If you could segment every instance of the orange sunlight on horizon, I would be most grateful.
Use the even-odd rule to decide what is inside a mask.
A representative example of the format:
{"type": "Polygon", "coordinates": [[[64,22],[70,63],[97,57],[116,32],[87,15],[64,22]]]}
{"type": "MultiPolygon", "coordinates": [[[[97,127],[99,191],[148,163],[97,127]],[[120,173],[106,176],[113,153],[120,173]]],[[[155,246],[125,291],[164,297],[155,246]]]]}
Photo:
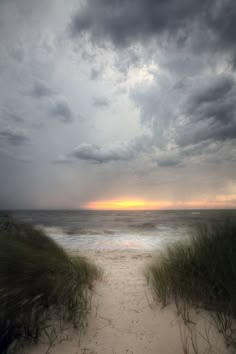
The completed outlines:
{"type": "Polygon", "coordinates": [[[120,200],[113,200],[95,201],[89,202],[85,204],[85,208],[91,209],[104,210],[110,210],[108,209],[117,210],[135,210],[152,209],[156,209],[160,207],[160,204],[156,202],[151,202],[143,200],[122,199],[120,200]]]}
{"type": "Polygon", "coordinates": [[[140,199],[131,199],[126,198],[122,199],[113,199],[109,200],[91,201],[86,203],[82,206],[84,209],[99,210],[149,210],[172,209],[205,209],[216,208],[235,207],[236,196],[229,196],[221,195],[212,200],[207,199],[203,200],[181,201],[171,201],[163,200],[155,201],[140,199]]]}

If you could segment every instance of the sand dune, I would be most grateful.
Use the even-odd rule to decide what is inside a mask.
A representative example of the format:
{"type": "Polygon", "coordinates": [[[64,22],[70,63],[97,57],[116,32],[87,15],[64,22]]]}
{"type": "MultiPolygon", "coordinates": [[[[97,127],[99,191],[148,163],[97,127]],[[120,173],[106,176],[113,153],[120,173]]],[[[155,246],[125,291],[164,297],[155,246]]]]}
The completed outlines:
{"type": "Polygon", "coordinates": [[[133,251],[114,251],[112,252],[87,252],[86,256],[90,257],[103,268],[106,274],[104,280],[96,285],[92,302],[92,310],[88,317],[87,327],[84,334],[71,329],[63,334],[62,339],[68,334],[68,340],[57,343],[49,350],[47,344],[41,344],[25,348],[21,353],[28,354],[41,354],[46,352],[54,354],[130,354],[184,354],[184,346],[189,347],[189,353],[193,352],[191,343],[197,346],[200,354],[207,353],[226,354],[222,339],[215,330],[204,313],[194,315],[197,326],[190,324],[186,327],[180,317],[176,315],[175,307],[169,307],[162,309],[153,300],[151,292],[146,283],[143,273],[146,264],[150,261],[152,256],[148,253],[133,251]]]}

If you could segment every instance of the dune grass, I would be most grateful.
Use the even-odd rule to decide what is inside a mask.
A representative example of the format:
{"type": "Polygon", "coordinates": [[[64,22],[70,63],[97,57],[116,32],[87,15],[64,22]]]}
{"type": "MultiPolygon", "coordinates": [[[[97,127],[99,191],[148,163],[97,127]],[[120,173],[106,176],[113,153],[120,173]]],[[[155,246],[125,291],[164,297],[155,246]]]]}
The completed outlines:
{"type": "Polygon", "coordinates": [[[27,341],[37,342],[47,326],[47,321],[59,318],[66,322],[70,322],[77,328],[81,328],[89,306],[89,295],[92,282],[101,276],[101,271],[95,266],[82,257],[69,255],[58,245],[42,231],[25,224],[19,224],[11,221],[7,221],[0,224],[0,352],[5,353],[20,343],[27,341]]]}
{"type": "Polygon", "coordinates": [[[224,222],[220,222],[216,224],[203,224],[196,227],[196,234],[192,237],[190,242],[180,243],[176,244],[164,251],[152,263],[148,268],[146,272],[147,279],[151,283],[156,299],[165,306],[170,303],[174,303],[184,319],[189,321],[189,308],[202,308],[209,311],[212,315],[216,325],[220,332],[224,334],[228,345],[232,345],[236,347],[236,333],[233,325],[236,315],[236,221],[229,220],[224,222]]]}

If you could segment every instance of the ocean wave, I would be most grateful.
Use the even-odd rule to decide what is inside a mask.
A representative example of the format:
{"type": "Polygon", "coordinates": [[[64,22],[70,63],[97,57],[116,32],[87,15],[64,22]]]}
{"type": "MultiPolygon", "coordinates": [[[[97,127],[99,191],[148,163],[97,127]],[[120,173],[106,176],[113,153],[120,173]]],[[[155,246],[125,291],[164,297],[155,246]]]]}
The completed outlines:
{"type": "Polygon", "coordinates": [[[118,232],[117,231],[111,230],[91,229],[82,229],[74,228],[72,229],[65,229],[64,232],[68,235],[113,235],[118,232]]]}
{"type": "Polygon", "coordinates": [[[138,229],[150,230],[151,229],[156,229],[156,224],[151,222],[145,222],[143,223],[131,224],[130,227],[138,229]]]}
{"type": "Polygon", "coordinates": [[[78,227],[62,227],[56,226],[58,227],[52,226],[46,226],[39,224],[36,227],[45,231],[45,233],[49,234],[58,235],[77,236],[89,235],[93,236],[106,235],[114,235],[121,232],[119,230],[103,229],[86,229],[78,227]]]}

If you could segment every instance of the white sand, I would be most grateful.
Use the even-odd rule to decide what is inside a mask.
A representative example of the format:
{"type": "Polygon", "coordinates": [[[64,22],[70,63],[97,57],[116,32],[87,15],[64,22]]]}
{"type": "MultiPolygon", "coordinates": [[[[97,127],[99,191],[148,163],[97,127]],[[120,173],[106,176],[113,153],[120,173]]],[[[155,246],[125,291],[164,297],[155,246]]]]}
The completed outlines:
{"type": "MultiPolygon", "coordinates": [[[[69,329],[69,340],[56,343],[48,352],[54,354],[139,354],[183,354],[183,343],[187,343],[191,349],[191,337],[199,348],[199,354],[208,353],[225,353],[222,339],[205,318],[203,314],[194,317],[199,325],[186,327],[180,317],[176,317],[176,311],[174,307],[170,307],[163,309],[154,302],[150,290],[147,285],[143,272],[146,264],[152,259],[150,254],[133,251],[115,251],[111,252],[89,252],[85,254],[103,268],[107,275],[103,281],[96,284],[92,304],[92,309],[88,319],[88,324],[85,333],[78,334],[75,330],[69,329]],[[207,336],[208,331],[213,349],[209,347],[207,336]],[[192,333],[188,328],[197,328],[192,333]]],[[[48,348],[46,343],[34,346],[28,347],[21,353],[30,354],[39,354],[46,353],[48,348]]],[[[190,348],[189,353],[194,353],[190,348]]]]}

